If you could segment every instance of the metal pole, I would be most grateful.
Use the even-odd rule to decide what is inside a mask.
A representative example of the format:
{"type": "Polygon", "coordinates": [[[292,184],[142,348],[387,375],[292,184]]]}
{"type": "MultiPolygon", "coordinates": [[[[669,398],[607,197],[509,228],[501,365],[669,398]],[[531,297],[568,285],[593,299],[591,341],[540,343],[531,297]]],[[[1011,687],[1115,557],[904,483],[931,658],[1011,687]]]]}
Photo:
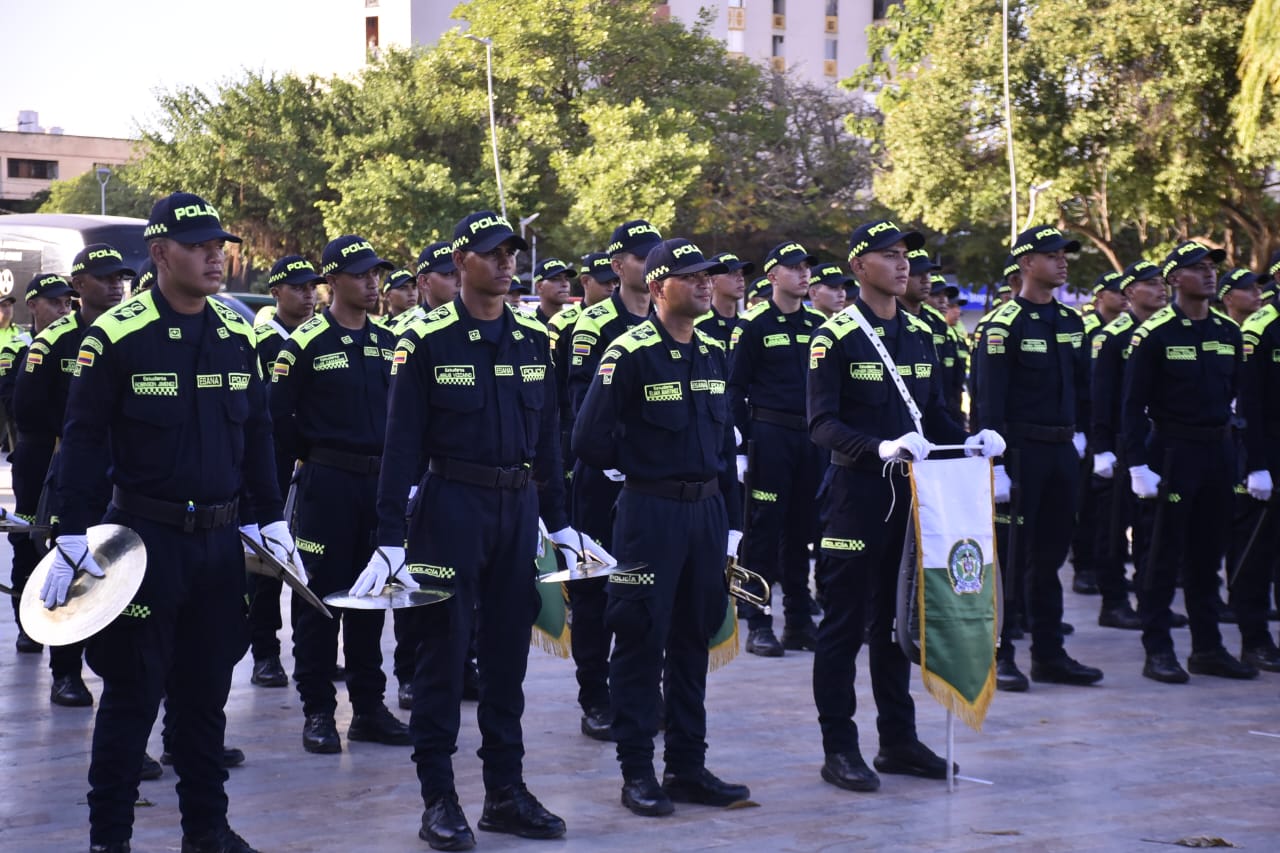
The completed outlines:
{"type": "Polygon", "coordinates": [[[954,747],[954,716],[951,710],[948,708],[946,718],[946,768],[947,788],[949,793],[953,793],[955,789],[954,762],[953,763],[954,747]]]}
{"type": "Polygon", "coordinates": [[[470,34],[465,34],[466,38],[482,43],[486,49],[487,75],[487,83],[489,103],[489,113],[493,160],[502,216],[507,219],[507,212],[500,168],[495,114],[492,67],[492,39],[488,37],[480,37],[470,34]]]}
{"type": "Polygon", "coordinates": [[[1004,109],[1005,114],[1006,142],[1010,181],[1011,229],[1011,245],[1016,241],[1018,217],[1017,212],[1017,187],[1012,122],[1011,101],[1009,87],[1009,60],[1008,27],[1009,5],[1008,0],[1003,0],[1002,30],[1004,109]]]}
{"type": "Polygon", "coordinates": [[[106,215],[106,209],[105,188],[111,176],[111,170],[106,167],[97,167],[96,174],[100,187],[100,211],[102,215],[106,215]]]}

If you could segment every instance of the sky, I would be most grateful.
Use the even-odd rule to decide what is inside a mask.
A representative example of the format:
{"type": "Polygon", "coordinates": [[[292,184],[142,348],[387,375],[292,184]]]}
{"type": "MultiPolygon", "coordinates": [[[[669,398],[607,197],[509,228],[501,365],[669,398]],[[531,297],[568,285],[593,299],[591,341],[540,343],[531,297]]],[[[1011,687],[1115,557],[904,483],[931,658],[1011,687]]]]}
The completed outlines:
{"type": "Polygon", "coordinates": [[[242,78],[245,68],[265,72],[309,72],[326,66],[320,47],[331,40],[334,17],[355,17],[364,11],[358,0],[222,0],[208,7],[177,0],[0,0],[0,19],[3,23],[3,67],[0,71],[0,130],[16,130],[19,110],[37,110],[42,128],[60,127],[69,135],[132,137],[157,114],[155,91],[193,85],[210,90],[219,82],[242,78]]]}

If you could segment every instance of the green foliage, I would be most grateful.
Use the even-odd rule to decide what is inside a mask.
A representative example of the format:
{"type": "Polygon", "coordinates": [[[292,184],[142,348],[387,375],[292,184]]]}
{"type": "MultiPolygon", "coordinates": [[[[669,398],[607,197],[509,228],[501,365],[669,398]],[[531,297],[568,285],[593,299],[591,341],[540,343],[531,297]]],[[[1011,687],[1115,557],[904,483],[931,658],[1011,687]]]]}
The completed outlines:
{"type": "MultiPolygon", "coordinates": [[[[1052,182],[1037,198],[1036,221],[1053,221],[1081,236],[1096,255],[1085,254],[1076,283],[1083,285],[1105,266],[1117,268],[1143,253],[1156,254],[1177,240],[1198,236],[1258,259],[1275,240],[1275,205],[1267,195],[1267,166],[1280,149],[1245,154],[1233,141],[1229,106],[1237,89],[1236,54],[1244,23],[1239,3],[1230,0],[1013,0],[1010,4],[1010,81],[1020,220],[1028,214],[1030,185],[1052,182]]],[[[876,195],[900,215],[943,232],[1009,226],[1009,180],[1006,156],[1001,58],[1001,4],[996,0],[906,0],[870,38],[880,57],[850,82],[878,88],[878,104],[886,117],[875,141],[885,149],[887,167],[875,180],[876,195]]],[[[988,278],[1001,261],[998,248],[964,272],[979,280],[988,278]]]]}
{"type": "Polygon", "coordinates": [[[1280,0],[1254,0],[1245,24],[1240,50],[1240,91],[1233,105],[1236,130],[1240,143],[1246,152],[1251,153],[1259,148],[1274,150],[1280,130],[1280,122],[1271,103],[1280,93],[1280,30],[1276,29],[1280,17],[1280,0]]]}
{"type": "MultiPolygon", "coordinates": [[[[47,197],[39,207],[37,212],[48,213],[97,214],[101,212],[102,189],[95,171],[90,171],[72,179],[55,181],[51,184],[47,197]]],[[[153,203],[153,196],[136,182],[135,170],[128,166],[113,168],[106,187],[107,213],[111,215],[147,218],[153,203]]]]}

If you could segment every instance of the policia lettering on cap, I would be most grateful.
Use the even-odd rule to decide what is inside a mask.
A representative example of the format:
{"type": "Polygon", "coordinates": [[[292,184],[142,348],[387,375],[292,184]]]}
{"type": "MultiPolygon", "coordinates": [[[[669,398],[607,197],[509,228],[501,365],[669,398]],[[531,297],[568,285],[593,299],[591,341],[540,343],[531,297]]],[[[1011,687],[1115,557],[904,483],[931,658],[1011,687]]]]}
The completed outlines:
{"type": "Polygon", "coordinates": [[[711,286],[708,276],[725,272],[725,266],[709,260],[687,239],[669,239],[652,247],[643,265],[657,314],[610,342],[580,410],[573,434],[574,451],[582,462],[599,470],[613,470],[625,478],[617,502],[612,544],[620,560],[647,562],[647,571],[609,576],[605,623],[616,635],[609,670],[614,735],[623,779],[621,803],[643,817],[670,814],[676,801],[726,806],[750,797],[747,786],[723,782],[706,769],[706,714],[704,700],[710,641],[726,614],[725,556],[730,519],[740,517],[723,346],[693,325],[710,308],[711,286]],[[665,682],[665,772],[659,786],[654,767],[654,739],[659,731],[659,686],[665,682]]]}
{"type": "Polygon", "coordinates": [[[419,836],[438,849],[468,849],[475,838],[456,797],[452,756],[457,748],[464,663],[475,624],[483,712],[479,717],[486,798],[480,828],[537,839],[563,836],[566,824],[543,807],[523,784],[522,689],[537,598],[533,565],[541,515],[554,541],[580,548],[579,535],[566,525],[555,384],[546,327],[529,315],[513,310],[504,303],[519,252],[528,248],[506,220],[486,210],[465,217],[454,229],[453,261],[460,278],[460,295],[413,324],[395,345],[385,451],[378,484],[376,550],[351,591],[356,595],[379,592],[390,576],[411,587],[430,585],[452,588],[453,596],[423,613],[413,687],[411,729],[413,756],[425,809],[419,836]],[[407,497],[416,477],[417,490],[411,503],[407,497]]]}
{"type": "Polygon", "coordinates": [[[180,191],[155,203],[145,233],[156,270],[155,286],[104,313],[85,334],[77,358],[79,372],[71,381],[57,475],[61,531],[44,596],[46,607],[61,605],[75,571],[103,574],[88,549],[85,528],[100,521],[133,527],[146,545],[149,567],[129,609],[87,643],[86,660],[103,679],[89,770],[90,843],[109,849],[127,849],[143,751],[162,696],[167,696],[169,745],[179,777],[178,796],[186,847],[193,850],[249,849],[228,826],[222,754],[225,720],[223,713],[233,667],[247,647],[244,553],[236,527],[242,507],[261,523],[265,545],[282,561],[295,560],[294,543],[283,521],[263,385],[255,359],[251,327],[234,311],[211,298],[222,286],[225,242],[240,240],[223,229],[216,210],[200,197],[180,191]],[[114,491],[104,516],[98,487],[109,477],[114,491]]]}
{"type": "Polygon", "coordinates": [[[946,411],[938,362],[930,326],[899,307],[911,269],[907,252],[923,247],[923,237],[886,219],[860,225],[851,235],[849,264],[861,287],[857,299],[821,326],[810,344],[807,389],[808,432],[814,443],[831,455],[822,486],[819,583],[825,591],[824,616],[818,628],[812,684],[825,757],[820,776],[830,784],[852,791],[874,791],[880,779],[863,760],[855,720],[854,662],[865,639],[868,643],[881,749],[873,764],[879,771],[945,779],[946,763],[918,740],[909,685],[910,662],[892,636],[896,583],[910,512],[910,487],[904,467],[891,462],[926,458],[933,443],[964,444],[977,454],[996,455],[1005,447],[1000,436],[988,430],[970,439],[946,411]]]}

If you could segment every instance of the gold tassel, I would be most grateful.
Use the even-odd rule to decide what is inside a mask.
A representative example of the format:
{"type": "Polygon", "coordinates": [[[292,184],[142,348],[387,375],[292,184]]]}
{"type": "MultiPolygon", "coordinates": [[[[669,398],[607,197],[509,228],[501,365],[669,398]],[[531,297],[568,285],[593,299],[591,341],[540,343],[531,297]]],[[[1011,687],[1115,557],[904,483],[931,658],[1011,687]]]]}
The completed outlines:
{"type": "Polygon", "coordinates": [[[531,633],[531,641],[530,645],[556,657],[568,659],[571,655],[571,631],[567,625],[560,637],[554,637],[535,625],[531,633]]]}
{"type": "Polygon", "coordinates": [[[709,651],[709,661],[708,672],[713,672],[729,663],[739,655],[739,633],[738,620],[735,615],[733,622],[733,628],[730,637],[713,647],[709,651]]]}

